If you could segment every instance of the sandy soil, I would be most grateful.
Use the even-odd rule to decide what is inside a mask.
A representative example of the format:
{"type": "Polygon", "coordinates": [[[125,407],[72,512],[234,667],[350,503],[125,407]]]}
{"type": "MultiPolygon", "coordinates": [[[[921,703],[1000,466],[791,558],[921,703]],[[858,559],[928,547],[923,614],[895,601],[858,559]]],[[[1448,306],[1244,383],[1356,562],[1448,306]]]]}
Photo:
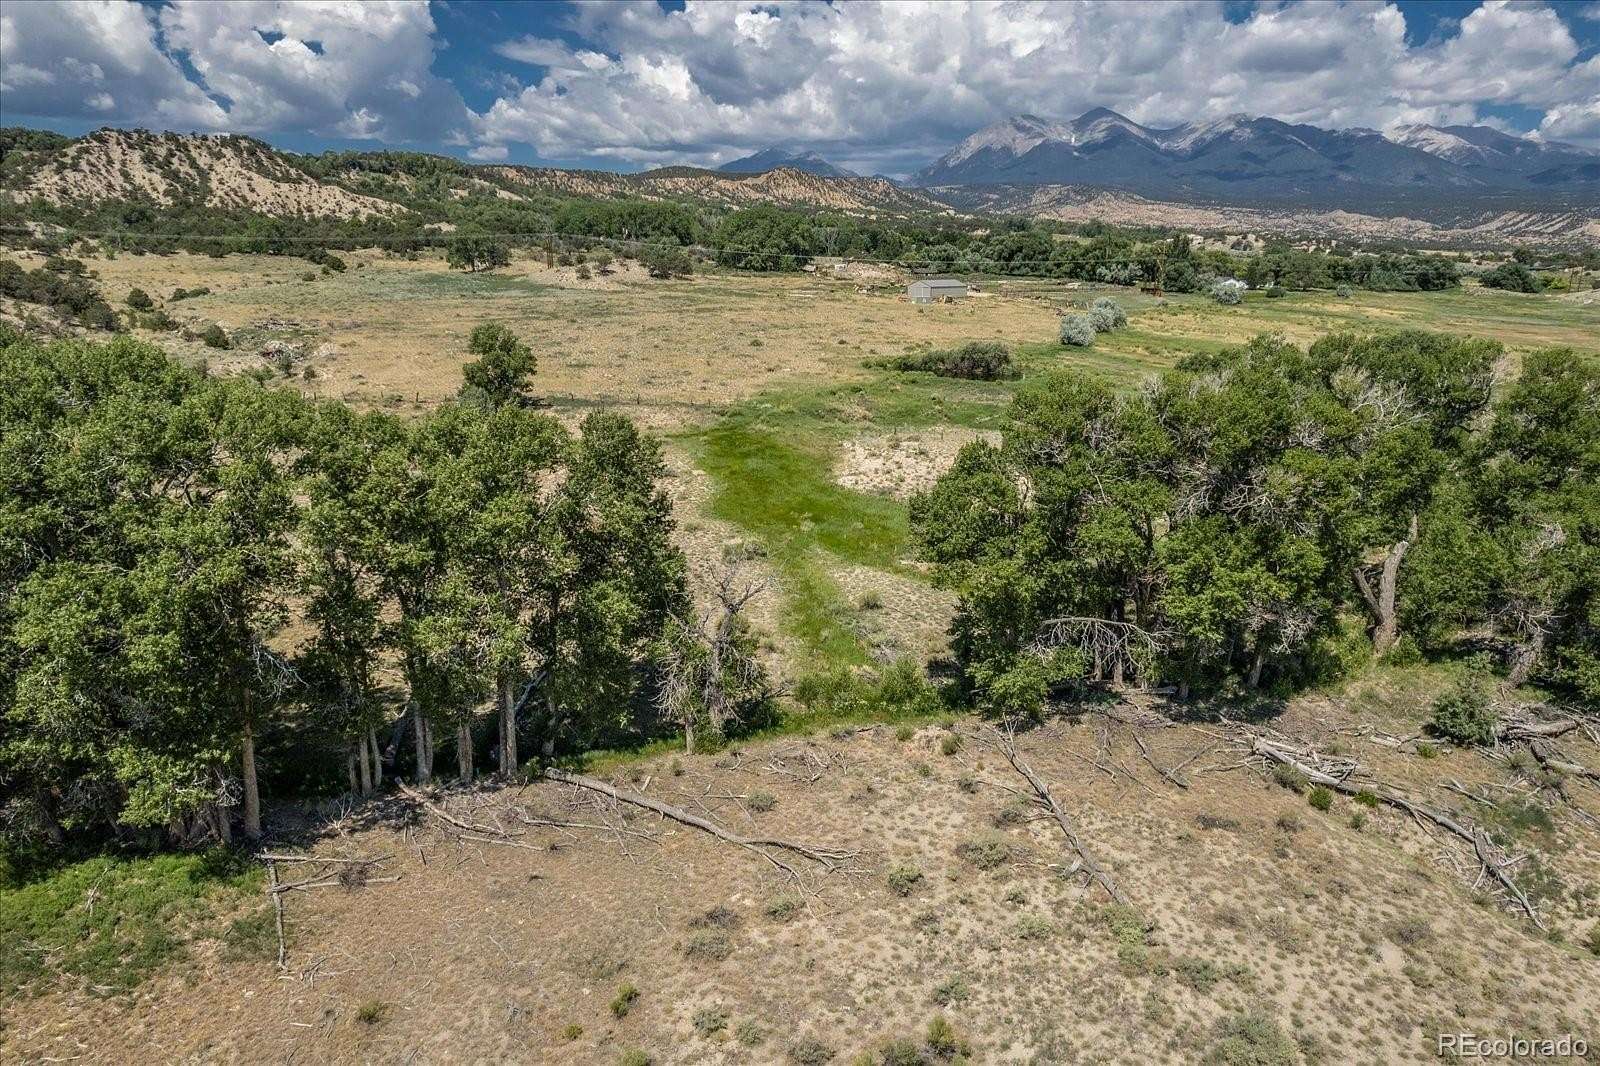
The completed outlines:
{"type": "MultiPolygon", "coordinates": [[[[1369,812],[1360,829],[1349,822],[1361,809],[1342,798],[1325,814],[1239,762],[1213,726],[1148,729],[1147,748],[1161,766],[1185,765],[1186,790],[1167,782],[1142,761],[1126,724],[1100,717],[1054,722],[1023,737],[1022,753],[1051,784],[1084,836],[1154,927],[1142,943],[1118,945],[1101,892],[1073,873],[1058,830],[1017,804],[1018,777],[965,720],[960,748],[946,755],[942,727],[901,735],[889,726],[634,766],[631,788],[714,817],[736,830],[830,844],[858,853],[833,873],[807,863],[798,886],[756,856],[679,825],[549,782],[449,799],[456,816],[516,825],[518,812],[616,829],[522,829],[517,848],[457,840],[401,799],[378,801],[316,827],[294,812],[276,812],[277,846],[348,856],[393,855],[382,869],[402,881],[291,894],[289,971],[278,975],[272,961],[225,963],[202,944],[190,962],[120,999],[70,989],[9,1005],[0,1048],[5,1061],[541,1062],[616,1063],[625,1049],[645,1048],[659,1064],[782,1062],[796,1040],[814,1037],[845,1059],[890,1037],[920,1034],[936,1012],[948,1016],[983,1063],[1198,1062],[1215,1041],[1218,1019],[1259,1010],[1296,1038],[1304,1063],[1432,1062],[1436,1031],[1600,1036],[1600,963],[1573,944],[1591,921],[1600,837],[1566,813],[1540,849],[1569,891],[1545,913],[1570,943],[1556,943],[1471,892],[1455,869],[1461,853],[1395,813],[1369,812]],[[639,990],[634,1008],[620,1019],[607,1006],[624,982],[639,990]],[[1003,842],[994,864],[974,863],[962,844],[1003,842]],[[886,875],[902,866],[921,875],[898,894],[886,875]],[[755,794],[769,793],[773,807],[758,814],[755,794]]],[[[1452,802],[1439,782],[1506,782],[1504,765],[1464,752],[1423,761],[1361,737],[1374,720],[1359,697],[1338,705],[1312,698],[1290,707],[1275,727],[1344,751],[1438,803],[1452,802]]],[[[1587,743],[1568,746],[1593,765],[1598,752],[1587,743]]],[[[1600,792],[1573,796],[1594,814],[1600,792]]]]}
{"type": "Polygon", "coordinates": [[[885,435],[869,435],[844,442],[834,476],[840,484],[859,491],[905,499],[931,488],[954,461],[961,448],[972,441],[981,439],[997,444],[1001,436],[996,432],[985,432],[952,425],[921,431],[906,431],[885,435]]]}

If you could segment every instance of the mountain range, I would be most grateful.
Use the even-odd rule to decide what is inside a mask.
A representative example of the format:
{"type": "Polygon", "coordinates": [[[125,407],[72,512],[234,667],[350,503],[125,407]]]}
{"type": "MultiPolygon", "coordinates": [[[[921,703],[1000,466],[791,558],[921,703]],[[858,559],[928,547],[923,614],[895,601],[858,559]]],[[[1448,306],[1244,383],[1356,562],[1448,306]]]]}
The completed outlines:
{"type": "Polygon", "coordinates": [[[1064,123],[1022,114],[981,129],[915,176],[914,184],[931,187],[977,185],[1086,185],[1123,189],[1147,196],[1336,204],[1352,198],[1395,195],[1433,197],[1514,192],[1573,191],[1600,185],[1600,153],[1573,145],[1517,138],[1488,127],[1410,125],[1383,132],[1367,129],[1332,130],[1244,114],[1168,128],[1149,128],[1102,107],[1064,123]]]}
{"type": "Polygon", "coordinates": [[[716,168],[720,173],[760,173],[783,167],[819,176],[841,178],[858,176],[854,172],[831,163],[816,152],[790,149],[779,146],[771,146],[753,154],[722,165],[716,168]]]}

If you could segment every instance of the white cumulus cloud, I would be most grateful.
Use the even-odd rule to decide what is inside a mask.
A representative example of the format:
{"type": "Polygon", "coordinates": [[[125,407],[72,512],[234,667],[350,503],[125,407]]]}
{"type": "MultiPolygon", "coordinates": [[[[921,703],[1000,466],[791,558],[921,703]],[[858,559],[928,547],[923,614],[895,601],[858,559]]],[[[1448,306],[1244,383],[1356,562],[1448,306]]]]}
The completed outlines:
{"type": "Polygon", "coordinates": [[[156,8],[125,0],[15,0],[0,7],[0,85],[7,114],[155,126],[468,145],[474,158],[505,158],[525,144],[542,158],[636,165],[720,162],[773,143],[804,144],[857,171],[909,172],[981,126],[1020,112],[1061,119],[1104,105],[1150,125],[1205,120],[1241,112],[1333,127],[1486,121],[1485,107],[1514,104],[1542,118],[1537,135],[1599,144],[1600,61],[1574,37],[1593,7],[1490,0],[1418,43],[1394,3],[1262,1],[1240,18],[1217,0],[1081,0],[897,0],[827,4],[798,0],[690,0],[678,11],[649,0],[574,3],[559,22],[561,36],[507,35],[486,58],[504,69],[466,75],[495,94],[480,114],[469,110],[454,85],[432,72],[436,53],[446,45],[425,0],[175,0],[156,8]]]}
{"type": "Polygon", "coordinates": [[[754,5],[692,0],[679,12],[653,3],[581,5],[570,26],[587,47],[529,37],[502,43],[500,54],[546,69],[531,85],[497,100],[480,120],[479,136],[498,142],[524,142],[549,158],[597,156],[635,164],[726,159],[770,142],[804,142],[856,167],[895,169],[926,159],[983,124],[1021,112],[1064,118],[1103,104],[1146,123],[1176,123],[1244,112],[1335,127],[1476,121],[1483,104],[1517,104],[1569,117],[1546,124],[1592,139],[1572,117],[1600,92],[1592,62],[1580,64],[1571,29],[1552,8],[1490,0],[1436,40],[1411,45],[1403,12],[1390,3],[1263,4],[1236,23],[1220,4],[1183,0],[1156,5],[1111,0],[1066,4],[1027,0],[754,5]]]}

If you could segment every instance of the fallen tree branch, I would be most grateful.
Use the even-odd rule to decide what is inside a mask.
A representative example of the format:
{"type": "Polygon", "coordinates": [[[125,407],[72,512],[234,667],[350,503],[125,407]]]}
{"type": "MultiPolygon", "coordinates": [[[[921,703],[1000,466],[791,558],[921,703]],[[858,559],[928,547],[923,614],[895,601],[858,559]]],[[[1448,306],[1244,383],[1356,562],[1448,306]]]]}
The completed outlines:
{"type": "Polygon", "coordinates": [[[1046,784],[1018,754],[1012,735],[993,729],[993,741],[1013,768],[1029,783],[1038,802],[1054,819],[1078,858],[1081,868],[1119,904],[1131,905],[1114,880],[1098,863],[1083,843],[1070,820],[1046,784]]]}
{"type": "Polygon", "coordinates": [[[394,856],[390,854],[369,858],[355,858],[327,857],[312,855],[295,855],[262,853],[257,855],[258,859],[268,862],[309,862],[339,864],[366,865],[380,863],[390,859],[394,856]]]}
{"type": "Polygon", "coordinates": [[[397,780],[396,785],[401,794],[418,804],[441,821],[457,831],[491,835],[497,837],[505,837],[507,833],[496,827],[486,826],[457,818],[416,790],[397,780]]]}
{"type": "MultiPolygon", "coordinates": [[[[343,878],[332,878],[319,880],[307,880],[279,885],[268,890],[281,900],[282,895],[294,890],[307,890],[317,888],[338,886],[348,888],[357,887],[343,878]]],[[[402,880],[402,874],[388,877],[366,879],[355,884],[362,886],[372,884],[394,883],[402,880]]]]}
{"type": "Polygon", "coordinates": [[[1131,731],[1137,746],[1146,762],[1161,775],[1179,787],[1185,789],[1189,787],[1188,782],[1177,776],[1176,772],[1161,767],[1154,759],[1141,735],[1137,726],[1132,726],[1131,731]]]}
{"type": "Polygon", "coordinates": [[[813,861],[832,872],[841,863],[855,856],[855,852],[804,844],[778,838],[757,838],[741,836],[707,819],[680,808],[638,793],[616,787],[598,779],[550,767],[543,770],[546,777],[609,796],[616,800],[645,808],[678,822],[701,830],[717,838],[760,855],[770,863],[796,880],[800,878],[799,870],[771,853],[771,849],[791,852],[813,861]]]}
{"type": "Polygon", "coordinates": [[[275,927],[278,947],[277,964],[280,971],[286,968],[286,942],[284,904],[280,890],[275,859],[269,859],[267,864],[270,884],[270,894],[274,905],[275,917],[275,927]]]}
{"type": "Polygon", "coordinates": [[[1493,877],[1539,929],[1546,929],[1531,902],[1506,870],[1510,863],[1508,859],[1496,854],[1495,847],[1481,828],[1467,826],[1448,814],[1412,801],[1380,782],[1368,790],[1349,783],[1347,777],[1337,777],[1324,772],[1286,748],[1257,735],[1250,746],[1252,754],[1297,770],[1309,781],[1349,796],[1369,791],[1382,802],[1408,813],[1419,822],[1430,822],[1470,843],[1483,870],[1493,877]]]}

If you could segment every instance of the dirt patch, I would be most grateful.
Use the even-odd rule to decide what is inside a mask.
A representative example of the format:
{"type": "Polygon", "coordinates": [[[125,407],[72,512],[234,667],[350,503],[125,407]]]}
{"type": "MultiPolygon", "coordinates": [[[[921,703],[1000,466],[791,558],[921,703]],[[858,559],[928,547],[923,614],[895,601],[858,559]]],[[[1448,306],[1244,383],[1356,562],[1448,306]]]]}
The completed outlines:
{"type": "Polygon", "coordinates": [[[998,444],[1001,435],[993,431],[981,431],[958,426],[946,425],[924,430],[869,435],[846,441],[842,447],[839,461],[835,468],[835,478],[841,485],[858,491],[904,499],[929,489],[953,463],[961,448],[976,439],[998,444]]]}
{"type": "MultiPolygon", "coordinates": [[[[311,831],[277,811],[275,846],[340,855],[393,855],[383,871],[400,882],[295,893],[289,901],[290,971],[205,951],[125,998],[65,990],[8,1005],[0,1052],[5,1061],[537,1061],[612,1064],[637,1047],[662,1065],[783,1062],[797,1040],[814,1038],[844,1060],[891,1037],[920,1036],[935,1013],[946,1015],[983,1063],[1196,1062],[1205,1058],[1223,1018],[1263,1012],[1295,1040],[1307,1062],[1434,1062],[1437,1032],[1600,1034],[1600,994],[1591,959],[1570,942],[1586,935],[1580,902],[1552,904],[1547,916],[1567,930],[1569,944],[1556,944],[1472,895],[1429,838],[1404,816],[1338,799],[1327,814],[1237,761],[1211,726],[1148,729],[1149,756],[1168,768],[1194,755],[1181,790],[1147,767],[1124,724],[1094,716],[1044,725],[1019,745],[1152,928],[1121,920],[1074,869],[1057,829],[1016,802],[1020,778],[979,739],[976,722],[906,733],[885,727],[639,764],[622,776],[629,786],[752,835],[788,837],[857,851],[848,867],[829,874],[810,864],[797,887],[759,858],[689,828],[549,782],[452,798],[456,812],[485,823],[525,813],[602,828],[525,828],[517,840],[540,851],[454,839],[401,799],[375,800],[311,831]],[[625,983],[637,991],[620,1014],[609,1006],[625,983]]],[[[1503,773],[1497,763],[1467,752],[1424,761],[1361,739],[1356,708],[1317,700],[1291,706],[1274,724],[1327,745],[1340,742],[1387,778],[1444,802],[1444,779],[1472,788],[1503,773]]],[[[1548,853],[1569,888],[1592,885],[1600,868],[1593,829],[1558,814],[1562,849],[1548,853]]]]}

